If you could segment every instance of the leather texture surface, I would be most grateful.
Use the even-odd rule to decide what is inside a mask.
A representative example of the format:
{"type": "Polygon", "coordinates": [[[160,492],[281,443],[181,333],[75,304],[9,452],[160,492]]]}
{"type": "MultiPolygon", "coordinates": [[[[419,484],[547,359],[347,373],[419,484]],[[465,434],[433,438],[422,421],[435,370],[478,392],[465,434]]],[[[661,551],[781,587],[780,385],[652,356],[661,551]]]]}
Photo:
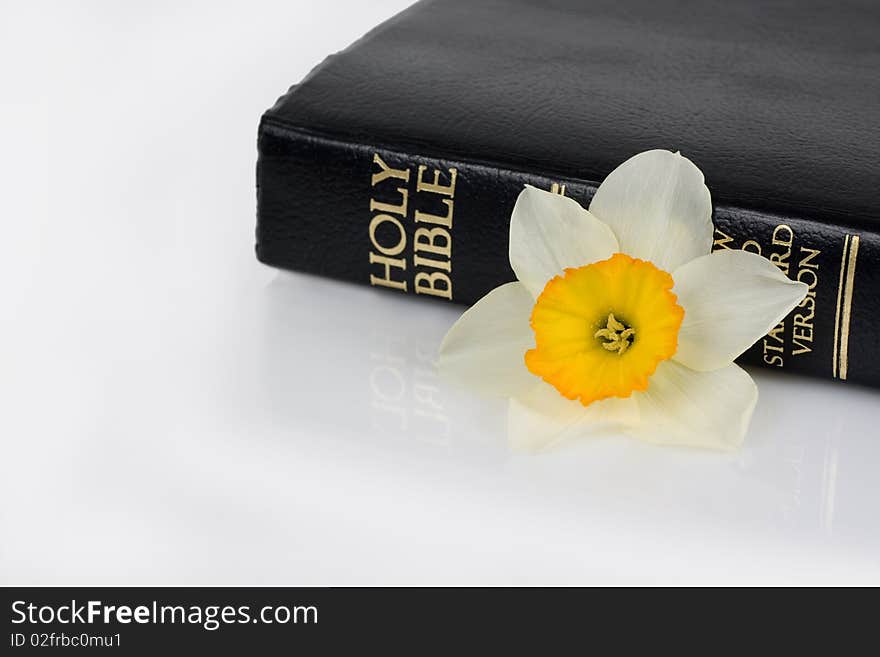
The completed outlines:
{"type": "Polygon", "coordinates": [[[365,143],[378,143],[411,151],[489,161],[579,179],[602,180],[616,165],[634,153],[653,148],[679,150],[699,164],[717,201],[783,213],[858,222],[880,218],[878,159],[880,155],[880,4],[875,0],[759,0],[680,2],[645,0],[437,0],[418,3],[324,63],[269,112],[286,123],[365,143]]]}
{"type": "MultiPolygon", "coordinates": [[[[811,296],[773,334],[750,349],[741,361],[829,378],[880,385],[880,256],[876,114],[880,99],[877,6],[873,3],[770,2],[714,3],[460,1],[421,2],[376,29],[344,52],[330,57],[264,115],[259,134],[257,255],[264,263],[370,284],[370,199],[385,200],[371,185],[375,153],[397,168],[457,169],[451,267],[454,302],[470,303],[513,276],[506,258],[509,213],[524,182],[547,189],[565,183],[566,194],[587,205],[598,180],[634,152],[657,147],[680,149],[703,169],[715,204],[716,248],[747,248],[771,258],[791,276],[812,285],[811,296]]],[[[408,182],[411,204],[403,223],[408,239],[406,280],[412,293],[415,176],[408,182]]]]}

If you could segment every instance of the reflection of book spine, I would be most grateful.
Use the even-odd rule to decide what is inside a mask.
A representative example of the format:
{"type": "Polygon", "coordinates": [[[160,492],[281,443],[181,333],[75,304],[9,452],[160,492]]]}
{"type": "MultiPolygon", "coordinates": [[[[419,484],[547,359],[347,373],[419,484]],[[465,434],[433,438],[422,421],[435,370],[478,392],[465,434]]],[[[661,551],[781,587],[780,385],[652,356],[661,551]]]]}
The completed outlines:
{"type": "Polygon", "coordinates": [[[823,461],[820,504],[820,517],[822,530],[829,535],[833,534],[837,491],[837,485],[839,465],[840,430],[828,433],[823,461]]]}
{"type": "Polygon", "coordinates": [[[435,340],[421,339],[385,330],[380,331],[372,330],[369,355],[372,367],[369,373],[369,381],[371,397],[371,428],[375,431],[391,434],[407,434],[417,440],[445,447],[450,444],[450,420],[446,414],[444,397],[439,384],[434,358],[435,340]]]}
{"type": "MultiPolygon", "coordinates": [[[[516,197],[526,182],[565,195],[587,206],[597,183],[523,172],[453,157],[431,157],[338,140],[287,126],[270,117],[264,117],[259,136],[257,255],[266,264],[305,271],[415,295],[469,304],[504,282],[515,280],[507,259],[508,220],[516,197]]],[[[803,218],[777,216],[721,204],[715,208],[715,249],[750,249],[770,259],[791,278],[807,283],[811,290],[800,306],[743,356],[741,362],[880,386],[880,333],[873,324],[878,310],[880,236],[875,232],[803,218]]]]}
{"type": "Polygon", "coordinates": [[[463,450],[480,463],[499,463],[508,457],[504,427],[506,404],[505,400],[487,400],[441,386],[435,364],[436,350],[453,316],[433,304],[422,313],[404,312],[413,302],[391,294],[364,294],[351,298],[339,283],[310,277],[278,276],[266,289],[266,306],[271,314],[261,341],[265,348],[259,377],[265,386],[261,401],[276,414],[279,426],[296,428],[289,432],[310,440],[320,437],[349,440],[380,449],[389,448],[401,459],[411,449],[453,456],[463,450]],[[332,353],[311,348],[314,336],[320,333],[332,349],[332,353]],[[345,393],[344,412],[339,411],[338,396],[345,393]]]}

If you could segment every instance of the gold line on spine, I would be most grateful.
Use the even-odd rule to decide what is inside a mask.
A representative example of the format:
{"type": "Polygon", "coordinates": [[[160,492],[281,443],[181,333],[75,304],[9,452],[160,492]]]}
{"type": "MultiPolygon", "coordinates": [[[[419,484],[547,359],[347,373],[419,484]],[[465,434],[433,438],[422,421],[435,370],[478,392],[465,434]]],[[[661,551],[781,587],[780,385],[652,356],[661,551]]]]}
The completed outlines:
{"type": "Polygon", "coordinates": [[[859,236],[852,236],[850,242],[850,246],[847,265],[847,270],[841,321],[841,334],[840,365],[839,378],[846,381],[848,368],[848,343],[850,327],[852,299],[853,295],[855,273],[859,244],[859,236]]]}
{"type": "Polygon", "coordinates": [[[832,378],[838,378],[838,372],[839,336],[841,302],[842,302],[848,249],[849,245],[849,234],[845,237],[841,260],[838,292],[835,313],[835,320],[833,344],[832,378]]]}

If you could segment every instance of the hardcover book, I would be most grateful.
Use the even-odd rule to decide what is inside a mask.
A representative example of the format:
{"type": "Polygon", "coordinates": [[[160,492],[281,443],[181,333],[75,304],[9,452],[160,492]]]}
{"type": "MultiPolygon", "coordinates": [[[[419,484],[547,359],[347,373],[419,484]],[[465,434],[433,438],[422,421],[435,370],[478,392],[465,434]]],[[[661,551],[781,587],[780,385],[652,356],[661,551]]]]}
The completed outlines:
{"type": "Polygon", "coordinates": [[[665,3],[642,0],[423,0],[380,26],[342,52],[328,58],[262,116],[258,137],[256,254],[261,262],[448,302],[470,304],[500,284],[516,279],[508,263],[508,227],[514,201],[526,183],[572,197],[586,207],[599,182],[618,164],[639,151],[660,148],[681,151],[702,169],[713,196],[716,249],[747,249],[762,254],[811,291],[798,307],[740,359],[743,363],[880,386],[880,198],[878,113],[880,109],[880,7],[873,0],[665,3]]]}

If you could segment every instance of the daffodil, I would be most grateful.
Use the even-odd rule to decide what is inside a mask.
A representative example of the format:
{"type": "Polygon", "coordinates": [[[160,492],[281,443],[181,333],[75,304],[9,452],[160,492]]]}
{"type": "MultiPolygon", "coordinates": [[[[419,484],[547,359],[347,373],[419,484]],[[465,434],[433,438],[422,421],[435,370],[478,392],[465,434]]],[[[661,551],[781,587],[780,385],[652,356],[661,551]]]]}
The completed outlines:
{"type": "Polygon", "coordinates": [[[571,198],[526,186],[516,201],[510,224],[509,259],[518,281],[497,287],[464,313],[448,333],[440,349],[440,374],[484,391],[509,397],[508,424],[510,437],[516,444],[545,446],[562,439],[612,427],[640,439],[659,443],[735,448],[743,441],[757,398],[756,384],[733,360],[775,326],[804,298],[808,286],[788,279],[773,263],[754,253],[736,250],[711,251],[713,239],[711,200],[702,172],[686,157],[663,149],[638,153],[615,169],[598,188],[587,210],[571,198]]]}

